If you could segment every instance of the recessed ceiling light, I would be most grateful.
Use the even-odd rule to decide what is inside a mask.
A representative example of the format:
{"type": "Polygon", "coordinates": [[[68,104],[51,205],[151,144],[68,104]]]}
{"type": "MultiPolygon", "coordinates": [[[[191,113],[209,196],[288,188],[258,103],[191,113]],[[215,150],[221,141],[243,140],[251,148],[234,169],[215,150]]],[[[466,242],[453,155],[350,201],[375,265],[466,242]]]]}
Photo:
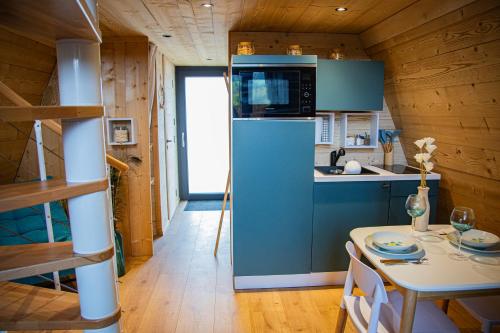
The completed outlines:
{"type": "Polygon", "coordinates": [[[173,36],[169,34],[163,34],[162,37],[169,38],[173,36]]]}
{"type": "Polygon", "coordinates": [[[345,7],[339,7],[335,9],[337,12],[343,12],[347,11],[347,8],[345,7]]]}
{"type": "Polygon", "coordinates": [[[210,8],[214,6],[212,3],[204,3],[200,6],[202,6],[206,8],[210,8]]]}

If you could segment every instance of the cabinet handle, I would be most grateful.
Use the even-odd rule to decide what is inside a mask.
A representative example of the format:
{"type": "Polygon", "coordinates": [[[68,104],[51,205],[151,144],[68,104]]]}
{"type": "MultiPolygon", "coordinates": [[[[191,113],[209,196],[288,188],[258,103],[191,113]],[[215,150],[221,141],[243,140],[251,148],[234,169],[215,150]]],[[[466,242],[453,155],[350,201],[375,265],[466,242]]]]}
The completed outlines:
{"type": "Polygon", "coordinates": [[[382,188],[390,188],[390,184],[386,183],[385,182],[382,186],[382,188]]]}

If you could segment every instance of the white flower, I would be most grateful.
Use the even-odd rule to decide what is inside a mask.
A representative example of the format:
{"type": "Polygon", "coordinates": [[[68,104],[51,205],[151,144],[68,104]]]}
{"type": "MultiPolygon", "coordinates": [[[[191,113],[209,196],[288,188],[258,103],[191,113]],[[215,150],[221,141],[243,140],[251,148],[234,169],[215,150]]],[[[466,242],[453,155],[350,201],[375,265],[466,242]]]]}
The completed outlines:
{"type": "Polygon", "coordinates": [[[428,137],[421,139],[424,140],[427,145],[432,145],[435,141],[435,139],[431,137],[428,137]]]}
{"type": "Polygon", "coordinates": [[[421,156],[422,154],[422,158],[424,162],[426,162],[430,160],[431,156],[431,154],[427,153],[422,153],[421,156]]]}
{"type": "Polygon", "coordinates": [[[426,151],[430,154],[432,154],[433,151],[437,149],[437,146],[432,144],[429,145],[428,143],[425,147],[426,151]]]}
{"type": "Polygon", "coordinates": [[[423,163],[426,170],[427,171],[429,172],[434,168],[434,164],[432,163],[433,162],[427,161],[423,163]]]}
{"type": "Polygon", "coordinates": [[[419,163],[424,163],[428,161],[431,157],[432,156],[428,153],[417,153],[414,157],[418,164],[419,163]]]}
{"type": "Polygon", "coordinates": [[[416,146],[420,149],[423,149],[421,148],[425,145],[426,141],[425,138],[423,139],[421,139],[414,142],[416,146]]]}

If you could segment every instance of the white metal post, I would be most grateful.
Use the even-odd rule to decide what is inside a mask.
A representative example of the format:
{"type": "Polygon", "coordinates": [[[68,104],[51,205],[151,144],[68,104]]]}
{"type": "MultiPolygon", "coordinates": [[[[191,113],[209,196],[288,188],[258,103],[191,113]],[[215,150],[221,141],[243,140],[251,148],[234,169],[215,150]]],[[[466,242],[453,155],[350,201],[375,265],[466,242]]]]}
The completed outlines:
{"type": "MultiPolygon", "coordinates": [[[[60,98],[60,105],[102,105],[100,61],[100,48],[98,42],[83,40],[60,40],[56,43],[60,98]]],[[[63,139],[66,179],[70,182],[83,182],[101,180],[107,177],[106,171],[103,118],[82,120],[62,120],[63,139]]],[[[112,237],[109,222],[109,206],[110,202],[107,191],[103,191],[69,199],[68,202],[74,253],[95,253],[113,246],[112,237]]],[[[117,292],[113,259],[96,264],[76,268],[81,314],[85,319],[101,319],[112,315],[118,310],[117,292]]],[[[90,332],[119,332],[119,324],[115,323],[111,326],[90,332]]]]}
{"type": "MultiPolygon", "coordinates": [[[[45,160],[44,156],[43,139],[41,121],[37,119],[34,124],[35,137],[36,141],[37,153],[39,170],[40,180],[45,181],[47,180],[45,160]]],[[[46,226],[48,238],[49,243],[54,243],[54,238],[52,220],[51,214],[50,203],[46,202],[48,203],[44,203],[44,210],[46,226]]],[[[56,290],[61,290],[60,281],[58,272],[53,272],[53,276],[54,284],[56,290]]]]}

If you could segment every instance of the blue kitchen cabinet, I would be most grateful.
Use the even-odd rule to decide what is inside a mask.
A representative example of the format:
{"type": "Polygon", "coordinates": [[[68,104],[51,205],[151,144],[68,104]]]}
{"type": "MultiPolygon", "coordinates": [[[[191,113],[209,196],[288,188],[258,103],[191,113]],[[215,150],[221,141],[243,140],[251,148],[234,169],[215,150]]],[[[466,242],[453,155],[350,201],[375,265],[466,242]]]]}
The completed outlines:
{"type": "MultiPolygon", "coordinates": [[[[420,181],[415,180],[411,181],[393,181],[391,185],[391,193],[389,214],[388,225],[411,225],[411,217],[406,213],[405,205],[408,195],[417,193],[417,188],[419,185],[420,181]]],[[[439,180],[428,180],[426,184],[430,187],[429,194],[430,210],[429,223],[436,224],[439,187],[439,180]]]]}
{"type": "Polygon", "coordinates": [[[233,242],[233,267],[235,276],[248,276],[311,273],[311,228],[313,211],[314,155],[315,122],[311,120],[254,120],[234,119],[233,124],[232,186],[233,242]]]}
{"type": "Polygon", "coordinates": [[[353,228],[386,225],[388,217],[390,194],[390,182],[366,182],[360,181],[358,182],[319,182],[314,184],[314,207],[312,251],[312,272],[346,271],[350,262],[345,249],[345,244],[349,239],[349,233],[353,228]]]}
{"type": "Polygon", "coordinates": [[[340,60],[318,60],[317,65],[316,106],[316,110],[333,111],[376,111],[383,110],[384,84],[384,64],[380,61],[340,60]]]}

